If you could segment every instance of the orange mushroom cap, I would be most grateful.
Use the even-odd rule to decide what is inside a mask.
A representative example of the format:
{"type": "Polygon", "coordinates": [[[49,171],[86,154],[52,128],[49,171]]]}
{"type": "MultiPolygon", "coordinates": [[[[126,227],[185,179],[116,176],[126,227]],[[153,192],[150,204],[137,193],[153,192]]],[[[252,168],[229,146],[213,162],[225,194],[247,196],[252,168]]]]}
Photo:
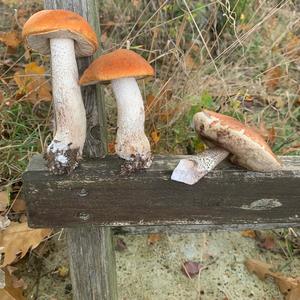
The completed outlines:
{"type": "Polygon", "coordinates": [[[120,78],[130,77],[141,78],[154,75],[154,70],[150,64],[142,57],[136,53],[130,50],[124,49],[119,49],[109,53],[101,56],[94,61],[92,63],[85,71],[81,77],[79,82],[81,85],[85,85],[94,84],[98,82],[105,82],[120,78]]]}
{"type": "Polygon", "coordinates": [[[82,17],[76,13],[66,10],[42,10],[31,16],[24,25],[22,35],[27,41],[31,48],[43,54],[49,54],[50,50],[49,39],[54,38],[67,38],[74,39],[75,43],[75,52],[77,56],[90,56],[98,49],[98,43],[96,34],[87,21],[82,17]]]}
{"type": "Polygon", "coordinates": [[[208,110],[204,110],[201,112],[194,115],[194,123],[197,133],[215,144],[227,150],[233,154],[232,161],[237,163],[242,166],[252,170],[263,171],[268,171],[280,169],[281,164],[266,142],[261,135],[254,130],[235,119],[229,116],[217,113],[208,110]]]}

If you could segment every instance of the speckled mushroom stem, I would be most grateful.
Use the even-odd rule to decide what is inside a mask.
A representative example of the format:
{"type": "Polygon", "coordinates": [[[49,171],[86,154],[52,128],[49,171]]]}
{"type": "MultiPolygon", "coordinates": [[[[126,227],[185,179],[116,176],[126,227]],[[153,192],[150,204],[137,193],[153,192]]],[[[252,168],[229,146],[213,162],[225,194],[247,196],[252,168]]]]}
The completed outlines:
{"type": "Polygon", "coordinates": [[[181,159],[179,163],[172,173],[171,179],[175,181],[182,182],[187,184],[192,185],[196,183],[203,177],[216,167],[219,163],[225,159],[229,154],[227,150],[220,148],[212,148],[214,149],[209,149],[196,156],[192,156],[185,159],[181,159]]]}
{"type": "Polygon", "coordinates": [[[75,55],[74,43],[73,39],[54,38],[50,40],[52,75],[52,86],[54,105],[55,121],[56,131],[53,140],[47,149],[45,156],[47,160],[49,170],[56,174],[70,173],[78,164],[78,162],[81,157],[86,135],[86,116],[80,88],[78,81],[78,70],[75,55]]]}
{"type": "Polygon", "coordinates": [[[143,101],[138,85],[135,78],[124,78],[112,80],[112,88],[117,101],[118,117],[117,126],[118,126],[115,149],[117,154],[122,158],[129,161],[140,162],[136,165],[140,168],[149,168],[152,162],[150,144],[145,134],[144,129],[145,115],[143,101]]]}

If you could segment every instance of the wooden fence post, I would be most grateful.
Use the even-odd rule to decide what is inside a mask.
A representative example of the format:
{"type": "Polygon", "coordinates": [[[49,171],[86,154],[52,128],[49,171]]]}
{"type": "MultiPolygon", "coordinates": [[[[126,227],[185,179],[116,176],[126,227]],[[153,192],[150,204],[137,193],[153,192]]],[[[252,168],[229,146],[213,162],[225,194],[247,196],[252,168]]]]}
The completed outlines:
{"type": "MultiPolygon", "coordinates": [[[[111,228],[107,227],[97,227],[91,225],[77,228],[66,229],[69,252],[71,278],[73,287],[73,298],[76,300],[113,300],[117,299],[116,270],[111,228]]],[[[103,157],[106,153],[107,146],[106,141],[106,121],[105,116],[104,103],[100,87],[89,86],[82,89],[83,96],[87,117],[87,138],[84,150],[84,156],[91,157],[103,157]]],[[[94,29],[100,42],[100,31],[97,0],[44,0],[44,5],[45,9],[64,9],[73,11],[83,16],[91,25],[94,29]]],[[[92,58],[81,58],[77,60],[80,75],[90,63],[92,58]]],[[[99,56],[99,50],[95,56],[99,56]]]]}

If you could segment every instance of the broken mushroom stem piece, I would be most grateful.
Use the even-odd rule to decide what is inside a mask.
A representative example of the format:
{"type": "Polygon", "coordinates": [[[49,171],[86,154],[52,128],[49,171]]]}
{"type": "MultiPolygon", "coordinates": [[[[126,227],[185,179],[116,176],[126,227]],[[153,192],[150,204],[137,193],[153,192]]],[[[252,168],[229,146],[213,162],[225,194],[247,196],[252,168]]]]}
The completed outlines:
{"type": "Polygon", "coordinates": [[[65,10],[43,10],[30,17],[23,27],[23,37],[25,37],[30,47],[43,54],[51,54],[52,83],[55,123],[55,132],[54,137],[47,149],[45,156],[49,170],[56,174],[68,173],[75,169],[81,157],[86,136],[86,116],[80,88],[78,81],[78,70],[76,60],[76,56],[90,56],[97,50],[98,46],[97,38],[95,33],[86,20],[79,15],[73,12],[65,10]]]}
{"type": "Polygon", "coordinates": [[[192,185],[198,182],[198,181],[212,170],[229,155],[228,151],[224,149],[215,147],[217,148],[208,149],[202,152],[201,154],[189,157],[190,158],[181,159],[179,163],[172,173],[171,179],[175,181],[182,182],[187,184],[192,185]]]}
{"type": "Polygon", "coordinates": [[[118,116],[117,125],[117,135],[115,145],[115,149],[118,156],[126,160],[125,169],[132,171],[150,167],[152,160],[150,145],[149,141],[144,131],[145,114],[142,96],[136,80],[148,76],[154,75],[154,70],[145,59],[133,51],[125,49],[119,49],[110,53],[101,56],[92,63],[85,71],[80,80],[80,85],[94,84],[98,82],[107,82],[111,81],[113,90],[117,103],[118,116]]]}
{"type": "Polygon", "coordinates": [[[194,184],[220,163],[224,159],[231,153],[231,161],[250,170],[261,172],[269,172],[281,169],[281,164],[263,138],[255,131],[235,119],[231,117],[207,110],[195,114],[193,119],[194,127],[198,135],[213,144],[219,147],[205,151],[198,156],[188,159],[181,160],[179,164],[175,169],[172,175],[171,179],[189,184],[194,184]]]}

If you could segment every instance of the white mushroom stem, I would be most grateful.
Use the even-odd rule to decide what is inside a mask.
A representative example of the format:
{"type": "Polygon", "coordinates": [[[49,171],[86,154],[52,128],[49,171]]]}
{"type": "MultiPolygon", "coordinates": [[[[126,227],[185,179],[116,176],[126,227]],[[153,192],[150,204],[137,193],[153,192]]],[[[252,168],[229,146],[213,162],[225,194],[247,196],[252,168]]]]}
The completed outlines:
{"type": "Polygon", "coordinates": [[[78,81],[78,70],[75,55],[74,43],[73,39],[54,38],[50,40],[52,75],[52,86],[54,106],[56,133],[52,141],[48,148],[46,156],[48,161],[48,166],[51,171],[58,174],[67,173],[71,171],[78,165],[78,161],[81,157],[86,135],[86,116],[80,88],[78,81]]]}
{"type": "Polygon", "coordinates": [[[126,160],[133,161],[138,160],[142,162],[142,167],[146,168],[150,166],[152,162],[150,144],[145,134],[144,129],[145,115],[143,101],[138,85],[135,78],[124,78],[112,80],[112,88],[117,102],[118,116],[117,125],[118,127],[116,141],[116,153],[122,158],[126,160]]]}
{"type": "Polygon", "coordinates": [[[185,183],[191,185],[196,183],[203,177],[212,170],[222,161],[230,154],[227,150],[220,148],[214,148],[206,150],[199,155],[180,160],[179,164],[177,166],[174,170],[171,177],[172,180],[185,183]]]}

